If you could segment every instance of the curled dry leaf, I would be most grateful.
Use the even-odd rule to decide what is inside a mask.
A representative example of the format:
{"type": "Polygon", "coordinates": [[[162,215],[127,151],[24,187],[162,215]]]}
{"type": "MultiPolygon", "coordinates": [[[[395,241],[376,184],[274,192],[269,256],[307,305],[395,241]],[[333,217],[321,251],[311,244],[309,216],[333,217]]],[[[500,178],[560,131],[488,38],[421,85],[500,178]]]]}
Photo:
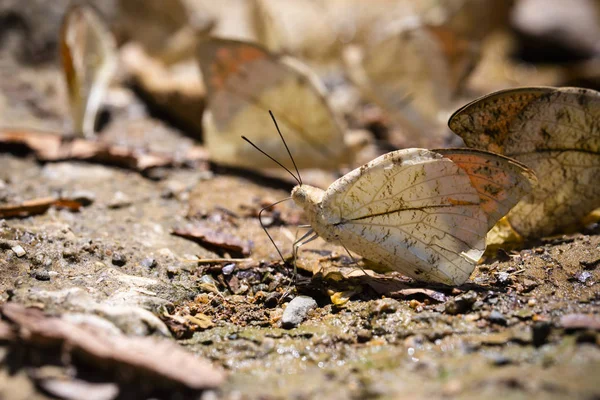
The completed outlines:
{"type": "Polygon", "coordinates": [[[78,5],[70,8],[65,16],[60,36],[60,50],[65,78],[67,85],[73,123],[73,129],[75,134],[89,138],[94,137],[94,127],[96,116],[117,64],[115,39],[98,14],[91,6],[78,5]]]}
{"type": "Polygon", "coordinates": [[[159,340],[147,337],[127,337],[123,335],[112,335],[87,329],[58,318],[45,316],[40,310],[27,308],[14,303],[7,303],[2,306],[2,315],[15,326],[19,339],[27,346],[55,346],[70,351],[74,359],[95,368],[112,371],[124,368],[141,377],[151,377],[153,384],[158,386],[173,385],[184,386],[194,390],[199,390],[217,387],[224,381],[224,374],[209,364],[184,350],[176,344],[165,339],[159,340]]]}
{"type": "Polygon", "coordinates": [[[458,110],[449,121],[450,128],[461,137],[469,147],[496,152],[513,158],[525,164],[535,172],[539,182],[534,188],[507,216],[508,222],[520,235],[529,238],[546,236],[563,231],[570,226],[576,224],[600,205],[600,188],[597,184],[597,178],[600,172],[600,93],[589,89],[540,87],[525,87],[496,92],[478,99],[458,110]]]}
{"type": "Polygon", "coordinates": [[[240,254],[246,256],[250,254],[251,248],[251,243],[243,240],[231,234],[213,229],[196,222],[183,227],[174,229],[172,232],[173,235],[183,237],[187,239],[195,241],[200,244],[221,253],[229,253],[240,254]]]}
{"type": "Polygon", "coordinates": [[[82,202],[66,198],[61,198],[49,197],[38,199],[30,200],[17,204],[0,205],[0,218],[15,218],[13,217],[21,218],[45,213],[50,207],[53,207],[61,209],[67,209],[73,211],[79,211],[83,206],[82,202]]]}
{"type": "Polygon", "coordinates": [[[403,289],[390,293],[389,296],[393,298],[412,298],[416,296],[423,296],[427,297],[436,302],[441,303],[445,302],[447,300],[447,296],[444,293],[430,289],[420,288],[406,288],[408,289],[403,289]]]}
{"type": "Polygon", "coordinates": [[[81,160],[113,165],[142,172],[153,167],[170,167],[185,163],[206,161],[208,157],[204,149],[198,146],[192,147],[182,159],[175,160],[171,155],[159,153],[152,153],[122,146],[77,138],[67,141],[61,136],[53,133],[21,130],[0,130],[0,145],[11,146],[23,146],[32,151],[39,161],[81,160]]]}

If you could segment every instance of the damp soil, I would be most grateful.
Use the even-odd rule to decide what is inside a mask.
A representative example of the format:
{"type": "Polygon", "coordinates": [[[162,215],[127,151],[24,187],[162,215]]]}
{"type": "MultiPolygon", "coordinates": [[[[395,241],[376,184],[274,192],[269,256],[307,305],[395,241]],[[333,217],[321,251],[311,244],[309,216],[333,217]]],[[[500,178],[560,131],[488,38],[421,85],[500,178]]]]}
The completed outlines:
{"type": "MultiPolygon", "coordinates": [[[[272,236],[288,262],[284,265],[256,218],[262,206],[289,196],[291,180],[271,178],[241,170],[230,170],[215,166],[167,168],[143,174],[96,163],[73,162],[39,163],[31,154],[4,149],[0,154],[0,204],[11,204],[52,196],[86,199],[79,212],[53,208],[40,215],[0,220],[0,302],[14,302],[41,309],[49,315],[98,317],[130,336],[163,336],[228,372],[224,385],[209,393],[217,398],[467,398],[572,398],[591,399],[600,397],[600,339],[598,330],[600,310],[600,229],[593,225],[583,232],[542,240],[511,251],[502,251],[480,264],[468,283],[458,288],[427,285],[397,276],[365,276],[340,248],[317,240],[303,247],[298,260],[298,276],[292,284],[291,245],[304,218],[292,204],[283,203],[264,216],[272,236]],[[282,329],[282,313],[297,292],[314,298],[318,304],[298,327],[282,329]],[[171,234],[173,230],[192,228],[213,234],[199,242],[171,234]],[[236,258],[231,262],[198,260],[236,258]]],[[[146,114],[116,110],[101,139],[175,152],[195,141],[173,127],[146,114]]],[[[3,399],[54,398],[39,388],[31,371],[43,366],[28,361],[15,364],[3,363],[0,372],[3,399]]],[[[9,82],[12,97],[4,102],[55,128],[60,126],[62,107],[31,96],[32,86],[9,82]]],[[[132,108],[144,110],[143,104],[134,97],[132,108]]],[[[69,359],[58,364],[68,371],[69,359]]],[[[5,355],[5,346],[0,342],[0,356],[5,355]]],[[[335,178],[326,174],[320,181],[335,178]]]]}

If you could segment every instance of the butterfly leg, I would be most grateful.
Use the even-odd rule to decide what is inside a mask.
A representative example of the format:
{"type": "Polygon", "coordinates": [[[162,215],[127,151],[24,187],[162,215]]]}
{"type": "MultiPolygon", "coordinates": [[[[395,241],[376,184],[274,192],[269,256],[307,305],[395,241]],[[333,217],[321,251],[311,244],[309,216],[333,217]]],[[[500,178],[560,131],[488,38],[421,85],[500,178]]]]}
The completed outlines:
{"type": "Polygon", "coordinates": [[[356,260],[351,254],[350,252],[342,242],[340,240],[339,244],[343,247],[354,264],[366,275],[368,275],[364,269],[360,266],[356,260]]]}
{"type": "MultiPolygon", "coordinates": [[[[301,246],[315,240],[319,235],[313,232],[315,231],[311,228],[307,233],[293,243],[293,280],[291,280],[283,295],[280,298],[280,300],[285,298],[291,290],[292,285],[296,286],[297,268],[297,262],[296,264],[298,250],[301,246]]],[[[299,227],[304,227],[303,225],[299,227]]]]}
{"type": "Polygon", "coordinates": [[[294,242],[293,247],[293,251],[294,283],[296,278],[297,272],[297,259],[298,249],[302,246],[314,240],[318,237],[318,234],[314,233],[314,231],[311,227],[311,229],[299,239],[294,242]]]}

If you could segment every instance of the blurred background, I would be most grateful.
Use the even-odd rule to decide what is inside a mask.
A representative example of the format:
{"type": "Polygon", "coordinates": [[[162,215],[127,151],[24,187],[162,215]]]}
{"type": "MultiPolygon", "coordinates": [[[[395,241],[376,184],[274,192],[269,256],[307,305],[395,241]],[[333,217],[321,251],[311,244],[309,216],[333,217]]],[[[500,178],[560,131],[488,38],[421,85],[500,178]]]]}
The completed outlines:
{"type": "Polygon", "coordinates": [[[117,70],[100,110],[96,128],[112,141],[164,149],[174,146],[158,125],[163,123],[184,133],[194,141],[202,140],[202,113],[207,103],[206,92],[196,60],[196,43],[211,36],[236,39],[258,44],[275,53],[289,55],[306,63],[324,85],[332,111],[342,118],[348,130],[363,130],[395,147],[421,146],[434,147],[458,144],[445,126],[450,113],[472,99],[495,90],[525,85],[578,86],[598,89],[600,85],[600,0],[371,0],[224,0],[217,2],[209,0],[117,0],[85,1],[1,0],[0,5],[0,126],[22,126],[61,132],[70,129],[68,104],[59,55],[59,33],[64,14],[71,4],[90,4],[96,8],[114,34],[119,48],[117,70]]]}

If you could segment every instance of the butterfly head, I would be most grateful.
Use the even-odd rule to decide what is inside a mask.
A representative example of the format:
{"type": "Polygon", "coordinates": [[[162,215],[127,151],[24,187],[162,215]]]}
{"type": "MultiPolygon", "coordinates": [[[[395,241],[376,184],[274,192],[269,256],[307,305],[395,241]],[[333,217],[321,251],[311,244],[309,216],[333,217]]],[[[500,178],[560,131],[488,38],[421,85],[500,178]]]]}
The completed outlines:
{"type": "Polygon", "coordinates": [[[294,187],[291,193],[291,196],[295,203],[297,205],[305,210],[309,214],[316,213],[316,209],[321,202],[324,194],[323,190],[306,184],[302,184],[294,187]]]}

